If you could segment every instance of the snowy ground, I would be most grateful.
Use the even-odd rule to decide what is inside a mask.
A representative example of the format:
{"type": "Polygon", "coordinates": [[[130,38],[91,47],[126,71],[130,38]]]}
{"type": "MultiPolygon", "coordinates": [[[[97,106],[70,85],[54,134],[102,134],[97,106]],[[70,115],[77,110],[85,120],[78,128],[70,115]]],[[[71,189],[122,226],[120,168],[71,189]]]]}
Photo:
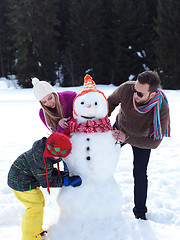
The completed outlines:
{"type": "MultiPolygon", "coordinates": [[[[148,213],[147,215],[148,221],[135,220],[132,212],[133,204],[133,188],[132,165],[132,154],[131,147],[127,145],[122,148],[117,169],[115,176],[121,190],[123,196],[122,211],[122,222],[123,228],[120,234],[117,230],[118,226],[113,227],[118,234],[116,239],[113,237],[108,240],[177,240],[180,235],[180,145],[180,130],[179,119],[180,115],[179,111],[180,95],[180,90],[173,91],[167,90],[165,92],[169,101],[171,117],[171,138],[165,138],[158,149],[152,151],[148,169],[149,183],[148,197],[147,201],[148,213]]],[[[7,185],[7,175],[12,162],[22,153],[31,148],[33,141],[49,135],[48,131],[43,125],[38,117],[39,103],[35,100],[31,89],[16,89],[13,85],[5,83],[4,79],[0,79],[0,111],[1,115],[0,122],[1,129],[0,148],[0,239],[13,240],[21,240],[21,222],[24,208],[14,195],[12,191],[7,185]]],[[[44,220],[44,228],[48,229],[52,224],[56,222],[59,215],[59,209],[56,200],[59,189],[51,189],[51,196],[48,195],[46,189],[42,189],[46,200],[44,220]]],[[[98,89],[103,91],[107,97],[116,87],[110,86],[99,85],[98,89]]],[[[71,90],[79,92],[82,87],[72,88],[57,88],[58,91],[71,90]]],[[[116,112],[111,118],[113,124],[116,112]]],[[[98,235],[97,238],[91,240],[99,240],[98,235]]],[[[98,231],[94,227],[94,232],[98,231]]],[[[60,235],[57,239],[61,239],[60,235]]]]}

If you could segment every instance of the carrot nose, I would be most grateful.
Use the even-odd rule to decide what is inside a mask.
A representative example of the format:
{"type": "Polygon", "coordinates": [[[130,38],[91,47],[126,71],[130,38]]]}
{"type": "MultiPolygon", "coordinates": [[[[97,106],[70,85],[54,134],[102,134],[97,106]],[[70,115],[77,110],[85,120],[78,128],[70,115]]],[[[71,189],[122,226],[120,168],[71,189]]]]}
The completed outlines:
{"type": "Polygon", "coordinates": [[[92,105],[88,105],[88,108],[92,107],[90,106],[92,105]]]}

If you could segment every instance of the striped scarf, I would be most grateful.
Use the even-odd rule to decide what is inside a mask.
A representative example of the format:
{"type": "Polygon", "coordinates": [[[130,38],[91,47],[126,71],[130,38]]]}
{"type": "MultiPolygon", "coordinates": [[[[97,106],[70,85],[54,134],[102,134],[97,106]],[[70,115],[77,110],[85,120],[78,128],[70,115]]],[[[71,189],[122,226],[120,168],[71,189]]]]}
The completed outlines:
{"type": "MultiPolygon", "coordinates": [[[[158,140],[163,138],[162,128],[161,126],[160,111],[163,97],[166,101],[168,106],[168,101],[164,93],[159,89],[156,92],[156,93],[155,97],[150,100],[147,104],[143,106],[137,107],[134,97],[133,98],[133,105],[135,110],[140,113],[145,113],[149,112],[153,107],[154,109],[154,117],[153,121],[154,127],[154,139],[158,140]]],[[[170,137],[170,116],[168,122],[165,135],[166,137],[170,137]]]]}
{"type": "Polygon", "coordinates": [[[77,119],[72,119],[72,120],[68,122],[68,129],[66,129],[62,132],[67,135],[73,132],[80,132],[89,133],[102,132],[106,132],[112,130],[112,125],[111,127],[110,121],[108,117],[104,117],[106,118],[102,118],[95,120],[87,120],[86,122],[78,123],[77,124],[77,119]]]}

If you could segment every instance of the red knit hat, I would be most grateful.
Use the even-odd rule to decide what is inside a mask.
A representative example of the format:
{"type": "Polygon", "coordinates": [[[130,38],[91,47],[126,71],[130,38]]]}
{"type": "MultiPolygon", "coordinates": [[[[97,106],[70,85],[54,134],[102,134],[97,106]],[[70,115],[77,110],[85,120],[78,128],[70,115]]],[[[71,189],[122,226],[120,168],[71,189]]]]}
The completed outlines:
{"type": "Polygon", "coordinates": [[[64,158],[68,156],[71,151],[72,147],[70,142],[67,136],[62,133],[59,133],[58,132],[51,134],[47,139],[46,144],[45,151],[44,149],[43,157],[57,157],[64,158]]]}
{"type": "MultiPolygon", "coordinates": [[[[51,134],[47,139],[45,148],[43,154],[43,158],[45,166],[46,172],[47,189],[50,195],[49,183],[48,180],[48,175],[47,168],[46,164],[45,157],[56,157],[63,158],[67,157],[70,153],[72,148],[71,142],[70,142],[68,137],[62,133],[60,133],[56,132],[56,133],[51,134]]],[[[60,176],[59,166],[58,164],[58,172],[60,176]]]]}

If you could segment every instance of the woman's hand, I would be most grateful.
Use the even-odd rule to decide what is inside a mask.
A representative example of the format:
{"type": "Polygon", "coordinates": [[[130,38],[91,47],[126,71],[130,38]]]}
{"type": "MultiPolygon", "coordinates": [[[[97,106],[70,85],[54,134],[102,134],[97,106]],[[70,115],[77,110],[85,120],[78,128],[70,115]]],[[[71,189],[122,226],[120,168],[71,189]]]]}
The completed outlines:
{"type": "Polygon", "coordinates": [[[62,128],[66,129],[68,127],[68,123],[66,123],[70,120],[70,116],[69,118],[62,118],[61,121],[60,119],[58,123],[62,128]]]}

